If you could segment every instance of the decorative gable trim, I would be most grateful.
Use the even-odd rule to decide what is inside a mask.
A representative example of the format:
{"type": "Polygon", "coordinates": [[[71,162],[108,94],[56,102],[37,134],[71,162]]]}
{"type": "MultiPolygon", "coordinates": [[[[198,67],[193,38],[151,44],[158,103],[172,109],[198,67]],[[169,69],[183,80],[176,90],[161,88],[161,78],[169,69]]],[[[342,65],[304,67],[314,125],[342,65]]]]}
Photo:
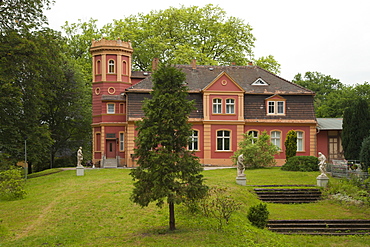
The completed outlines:
{"type": "MultiPolygon", "coordinates": [[[[221,85],[227,87],[228,85],[228,83],[232,83],[238,90],[233,92],[237,92],[244,93],[245,91],[229,74],[224,71],[223,71],[212,81],[205,87],[202,89],[203,93],[205,91],[209,91],[210,88],[217,83],[220,82],[221,85]],[[227,77],[228,80],[222,80],[220,79],[224,76],[227,77]]],[[[223,91],[227,92],[227,90],[221,90],[219,91],[223,91]]]]}
{"type": "Polygon", "coordinates": [[[262,78],[259,78],[250,85],[255,86],[268,86],[269,84],[265,82],[262,78]]]}

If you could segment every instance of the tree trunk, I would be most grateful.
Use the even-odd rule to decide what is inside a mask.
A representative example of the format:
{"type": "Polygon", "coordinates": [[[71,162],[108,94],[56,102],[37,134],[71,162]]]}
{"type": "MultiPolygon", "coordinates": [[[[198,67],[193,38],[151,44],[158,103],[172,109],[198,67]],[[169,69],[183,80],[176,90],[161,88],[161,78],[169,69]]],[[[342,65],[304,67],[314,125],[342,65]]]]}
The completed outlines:
{"type": "Polygon", "coordinates": [[[175,219],[174,204],[175,203],[171,202],[169,204],[169,230],[172,230],[170,231],[176,230],[175,223],[175,219]]]}

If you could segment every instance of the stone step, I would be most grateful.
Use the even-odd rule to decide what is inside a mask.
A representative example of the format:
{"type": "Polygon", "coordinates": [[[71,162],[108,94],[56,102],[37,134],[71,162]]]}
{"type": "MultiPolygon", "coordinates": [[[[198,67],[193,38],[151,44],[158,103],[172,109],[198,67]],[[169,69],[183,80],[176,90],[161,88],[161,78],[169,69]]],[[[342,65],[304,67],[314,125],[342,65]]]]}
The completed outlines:
{"type": "Polygon", "coordinates": [[[321,191],[318,189],[310,188],[304,189],[306,188],[292,188],[294,189],[286,188],[271,189],[263,188],[255,188],[254,190],[258,196],[260,200],[267,202],[276,203],[282,203],[286,204],[293,203],[308,203],[315,202],[321,199],[321,191]]]}
{"type": "Polygon", "coordinates": [[[299,234],[322,235],[341,235],[370,234],[370,220],[269,220],[267,226],[269,230],[283,234],[299,234]]]}
{"type": "Polygon", "coordinates": [[[105,159],[104,162],[104,168],[117,168],[117,159],[113,158],[111,159],[105,159]]]}

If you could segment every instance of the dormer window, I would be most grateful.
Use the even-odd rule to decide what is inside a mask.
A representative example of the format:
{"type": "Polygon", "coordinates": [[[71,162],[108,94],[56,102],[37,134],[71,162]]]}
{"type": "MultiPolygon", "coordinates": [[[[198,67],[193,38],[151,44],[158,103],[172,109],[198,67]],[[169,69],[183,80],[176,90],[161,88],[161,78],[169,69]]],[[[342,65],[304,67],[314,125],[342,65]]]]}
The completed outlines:
{"type": "Polygon", "coordinates": [[[286,101],[283,97],[276,95],[271,97],[270,96],[267,100],[266,98],[266,105],[267,115],[285,115],[286,107],[286,101]]]}
{"type": "Polygon", "coordinates": [[[262,78],[258,78],[256,81],[251,84],[251,85],[266,86],[268,85],[262,78]]]}

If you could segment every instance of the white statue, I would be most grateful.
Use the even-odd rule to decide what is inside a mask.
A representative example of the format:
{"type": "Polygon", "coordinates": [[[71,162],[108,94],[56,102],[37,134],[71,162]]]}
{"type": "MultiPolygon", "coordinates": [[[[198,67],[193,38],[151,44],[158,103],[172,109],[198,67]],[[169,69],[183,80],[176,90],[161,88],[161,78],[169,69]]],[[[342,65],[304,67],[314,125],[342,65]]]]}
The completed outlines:
{"type": "Polygon", "coordinates": [[[77,152],[77,167],[82,167],[81,162],[82,164],[83,158],[82,147],[79,147],[78,151],[77,152]]]}
{"type": "Polygon", "coordinates": [[[244,172],[245,168],[244,163],[243,165],[244,159],[243,154],[242,154],[238,156],[237,163],[237,176],[245,176],[244,172]]]}
{"type": "Polygon", "coordinates": [[[320,152],[317,154],[319,155],[318,160],[319,160],[319,164],[318,164],[320,172],[321,172],[321,176],[326,176],[326,159],[325,155],[324,155],[320,152]]]}

